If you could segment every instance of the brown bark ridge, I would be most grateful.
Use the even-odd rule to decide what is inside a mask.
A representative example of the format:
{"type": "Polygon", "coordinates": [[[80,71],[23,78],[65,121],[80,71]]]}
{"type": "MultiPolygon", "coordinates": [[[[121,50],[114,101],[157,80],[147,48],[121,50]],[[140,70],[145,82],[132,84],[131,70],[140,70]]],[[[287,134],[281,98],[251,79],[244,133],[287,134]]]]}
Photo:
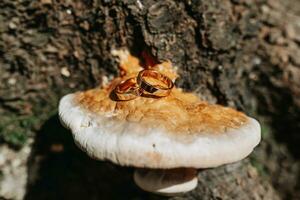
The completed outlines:
{"type": "Polygon", "coordinates": [[[147,194],[137,189],[130,178],[131,170],[116,167],[105,163],[92,161],[75,147],[70,137],[60,125],[55,115],[58,100],[64,94],[97,86],[117,74],[117,63],[110,50],[114,48],[128,48],[132,54],[138,56],[145,49],[159,60],[171,60],[177,67],[181,77],[175,84],[189,91],[193,91],[207,101],[237,108],[251,115],[260,115],[263,123],[263,143],[256,151],[251,161],[245,161],[199,172],[199,185],[197,189],[182,196],[170,198],[178,199],[299,199],[299,155],[296,146],[300,144],[299,136],[300,102],[300,37],[300,2],[291,0],[172,0],[78,0],[70,1],[48,0],[1,0],[0,5],[0,112],[1,116],[0,129],[0,140],[20,147],[27,137],[36,137],[28,164],[28,183],[26,199],[100,199],[162,199],[163,197],[147,194]]]}

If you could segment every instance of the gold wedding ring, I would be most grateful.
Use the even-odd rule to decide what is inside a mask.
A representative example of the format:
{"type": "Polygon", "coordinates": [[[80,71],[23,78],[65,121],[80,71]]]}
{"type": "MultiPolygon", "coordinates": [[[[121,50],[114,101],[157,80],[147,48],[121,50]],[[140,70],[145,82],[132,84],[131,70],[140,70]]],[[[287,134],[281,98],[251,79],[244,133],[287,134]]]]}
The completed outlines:
{"type": "Polygon", "coordinates": [[[125,101],[132,100],[140,96],[139,93],[139,88],[136,82],[136,79],[134,78],[130,78],[128,79],[123,81],[118,84],[113,91],[116,98],[116,100],[121,101],[125,101]]]}
{"type": "Polygon", "coordinates": [[[127,101],[132,100],[140,96],[146,97],[159,98],[168,96],[174,86],[174,84],[172,80],[166,76],[154,70],[141,70],[138,75],[137,78],[130,78],[126,80],[122,81],[116,86],[111,94],[111,98],[114,100],[119,101],[127,101]]]}
{"type": "Polygon", "coordinates": [[[174,86],[174,84],[172,80],[166,76],[154,70],[144,70],[140,71],[137,77],[137,82],[140,87],[141,91],[140,91],[142,96],[149,97],[158,98],[168,96],[174,86]],[[159,84],[154,83],[150,83],[149,79],[154,79],[156,82],[159,81],[159,84]]]}

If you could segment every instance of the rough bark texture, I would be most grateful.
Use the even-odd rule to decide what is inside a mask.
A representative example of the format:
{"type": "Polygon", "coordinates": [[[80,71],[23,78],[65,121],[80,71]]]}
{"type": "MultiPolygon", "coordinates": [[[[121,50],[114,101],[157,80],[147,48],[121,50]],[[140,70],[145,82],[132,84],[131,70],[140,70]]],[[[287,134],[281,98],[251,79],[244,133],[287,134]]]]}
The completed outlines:
{"type": "Polygon", "coordinates": [[[76,148],[69,133],[60,126],[56,114],[57,102],[63,94],[100,85],[104,81],[117,74],[117,62],[110,52],[114,48],[127,48],[138,57],[145,48],[159,60],[170,60],[176,65],[181,76],[175,84],[189,91],[193,91],[207,101],[237,108],[260,119],[262,124],[264,140],[250,160],[199,172],[199,187],[194,191],[173,199],[300,199],[299,163],[300,123],[300,2],[291,0],[180,0],[126,0],[122,1],[106,0],[69,0],[65,1],[53,0],[1,0],[0,5],[0,111],[0,140],[16,148],[20,148],[26,142],[26,138],[34,138],[34,143],[28,164],[28,180],[26,199],[162,199],[165,198],[141,192],[133,183],[131,177],[132,169],[122,168],[106,163],[92,160],[76,148]]]}

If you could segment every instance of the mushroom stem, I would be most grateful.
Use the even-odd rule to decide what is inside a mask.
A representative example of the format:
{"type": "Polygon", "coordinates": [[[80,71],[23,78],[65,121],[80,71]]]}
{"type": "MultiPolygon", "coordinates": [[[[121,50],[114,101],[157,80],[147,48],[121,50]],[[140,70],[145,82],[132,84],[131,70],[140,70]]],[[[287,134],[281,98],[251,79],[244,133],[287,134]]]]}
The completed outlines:
{"type": "Polygon", "coordinates": [[[149,192],[158,193],[164,195],[172,195],[187,192],[194,189],[197,185],[198,182],[197,177],[197,170],[193,168],[177,168],[175,169],[135,169],[134,176],[134,180],[137,185],[142,189],[149,192]]]}

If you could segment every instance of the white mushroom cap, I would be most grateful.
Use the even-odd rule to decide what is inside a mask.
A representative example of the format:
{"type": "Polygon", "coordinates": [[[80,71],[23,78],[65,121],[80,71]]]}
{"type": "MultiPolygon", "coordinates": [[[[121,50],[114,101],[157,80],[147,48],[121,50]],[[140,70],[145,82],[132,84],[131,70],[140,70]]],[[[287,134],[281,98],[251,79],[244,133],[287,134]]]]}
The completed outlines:
{"type": "Polygon", "coordinates": [[[124,120],[120,120],[114,117],[116,113],[110,112],[104,113],[98,113],[90,111],[79,104],[76,100],[76,94],[69,94],[62,98],[59,105],[59,114],[61,119],[65,126],[71,129],[75,141],[78,146],[92,157],[97,159],[108,160],[121,165],[150,168],[176,168],[181,167],[202,168],[215,167],[224,164],[241,160],[251,153],[253,149],[259,142],[261,138],[260,131],[260,125],[255,119],[248,117],[245,123],[236,128],[227,128],[223,133],[211,133],[208,129],[194,134],[173,134],[167,129],[160,126],[160,121],[158,120],[151,125],[145,126],[141,123],[124,120]]]}
{"type": "Polygon", "coordinates": [[[142,169],[136,169],[134,173],[134,180],[137,185],[144,190],[150,192],[166,195],[172,195],[187,192],[195,189],[198,183],[197,174],[197,170],[193,169],[184,168],[180,169],[166,169],[162,170],[142,169]]]}

